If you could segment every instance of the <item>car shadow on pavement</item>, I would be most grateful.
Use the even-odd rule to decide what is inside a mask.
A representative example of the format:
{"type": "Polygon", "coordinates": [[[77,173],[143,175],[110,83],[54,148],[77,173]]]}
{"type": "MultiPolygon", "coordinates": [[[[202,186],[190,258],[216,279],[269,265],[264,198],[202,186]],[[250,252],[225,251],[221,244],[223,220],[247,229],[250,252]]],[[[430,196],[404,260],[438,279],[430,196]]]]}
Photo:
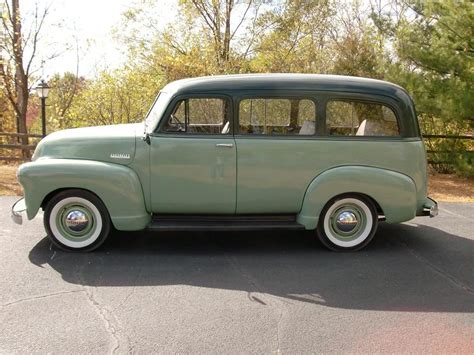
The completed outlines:
{"type": "Polygon", "coordinates": [[[66,282],[96,287],[120,287],[182,285],[243,291],[247,292],[251,300],[263,303],[257,293],[269,294],[290,300],[348,309],[421,312],[474,312],[474,241],[444,232],[438,229],[422,225],[406,224],[396,225],[382,224],[372,244],[362,251],[355,253],[332,253],[323,248],[310,232],[182,233],[151,233],[137,232],[131,233],[115,232],[97,252],[83,254],[62,252],[52,247],[47,237],[40,241],[29,253],[29,259],[36,266],[50,265],[66,282]]]}

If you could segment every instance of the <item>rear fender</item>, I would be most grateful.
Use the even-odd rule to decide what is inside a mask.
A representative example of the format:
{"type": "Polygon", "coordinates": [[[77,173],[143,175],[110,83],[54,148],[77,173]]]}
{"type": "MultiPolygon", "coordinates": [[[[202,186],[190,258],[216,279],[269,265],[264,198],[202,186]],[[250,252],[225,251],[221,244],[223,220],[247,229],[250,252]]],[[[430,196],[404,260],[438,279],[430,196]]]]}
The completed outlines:
{"type": "Polygon", "coordinates": [[[296,219],[308,229],[316,229],[320,213],[328,201],[341,194],[354,193],[367,195],[377,202],[383,211],[387,222],[394,223],[410,220],[416,216],[417,201],[416,188],[414,181],[406,175],[385,169],[362,166],[343,166],[327,170],[319,175],[311,182],[306,191],[301,210],[296,219]]]}

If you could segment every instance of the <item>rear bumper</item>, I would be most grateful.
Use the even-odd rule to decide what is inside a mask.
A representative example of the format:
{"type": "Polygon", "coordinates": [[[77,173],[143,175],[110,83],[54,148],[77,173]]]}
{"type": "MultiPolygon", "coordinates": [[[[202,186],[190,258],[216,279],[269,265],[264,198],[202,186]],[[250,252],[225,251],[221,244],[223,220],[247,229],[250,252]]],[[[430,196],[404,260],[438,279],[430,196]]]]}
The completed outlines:
{"type": "Polygon", "coordinates": [[[13,205],[11,209],[11,217],[14,222],[21,225],[23,221],[23,214],[26,209],[25,199],[21,198],[16,202],[13,205]]]}
{"type": "Polygon", "coordinates": [[[428,216],[431,218],[436,217],[438,214],[438,205],[436,201],[428,197],[425,203],[421,212],[416,215],[419,216],[428,216]]]}

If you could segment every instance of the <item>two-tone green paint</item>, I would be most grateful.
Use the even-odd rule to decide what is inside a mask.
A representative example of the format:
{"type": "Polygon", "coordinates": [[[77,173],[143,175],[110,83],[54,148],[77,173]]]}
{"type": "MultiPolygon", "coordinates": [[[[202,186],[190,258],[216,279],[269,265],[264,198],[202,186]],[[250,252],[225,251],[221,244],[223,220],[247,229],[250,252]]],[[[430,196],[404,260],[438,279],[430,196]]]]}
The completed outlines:
{"type": "MultiPolygon", "coordinates": [[[[387,221],[391,223],[409,220],[430,203],[426,196],[426,158],[411,100],[404,90],[394,85],[379,81],[344,77],[292,75],[259,75],[192,79],[176,82],[164,88],[171,102],[178,95],[226,94],[234,103],[233,126],[238,122],[238,98],[250,93],[256,96],[275,95],[296,92],[314,93],[314,99],[318,103],[318,119],[325,119],[321,104],[330,95],[360,95],[396,105],[397,114],[403,123],[401,136],[392,138],[328,137],[320,130],[312,137],[245,136],[236,134],[209,136],[170,134],[160,133],[159,120],[147,128],[148,137],[144,136],[144,124],[136,124],[76,129],[53,133],[40,143],[31,162],[20,166],[18,177],[24,188],[28,219],[33,218],[44,203],[54,192],[62,189],[79,188],[93,192],[103,201],[116,228],[120,230],[141,230],[150,223],[152,214],[255,214],[286,213],[297,214],[297,221],[309,229],[316,228],[318,217],[325,204],[335,196],[347,193],[360,193],[368,196],[379,204],[387,221]]],[[[167,107],[163,117],[167,117],[172,107],[167,107]]]]}

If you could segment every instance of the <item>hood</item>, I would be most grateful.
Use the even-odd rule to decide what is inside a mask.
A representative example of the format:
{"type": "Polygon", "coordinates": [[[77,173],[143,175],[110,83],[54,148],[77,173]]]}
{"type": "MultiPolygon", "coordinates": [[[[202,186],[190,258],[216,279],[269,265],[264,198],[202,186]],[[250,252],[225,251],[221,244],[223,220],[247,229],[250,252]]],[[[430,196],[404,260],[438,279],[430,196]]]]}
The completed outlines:
{"type": "Polygon", "coordinates": [[[127,165],[133,161],[135,155],[136,135],[143,136],[143,123],[137,124],[127,124],[104,126],[71,129],[55,132],[44,138],[38,145],[33,155],[32,160],[36,160],[40,158],[73,159],[82,159],[111,162],[127,165]]]}

